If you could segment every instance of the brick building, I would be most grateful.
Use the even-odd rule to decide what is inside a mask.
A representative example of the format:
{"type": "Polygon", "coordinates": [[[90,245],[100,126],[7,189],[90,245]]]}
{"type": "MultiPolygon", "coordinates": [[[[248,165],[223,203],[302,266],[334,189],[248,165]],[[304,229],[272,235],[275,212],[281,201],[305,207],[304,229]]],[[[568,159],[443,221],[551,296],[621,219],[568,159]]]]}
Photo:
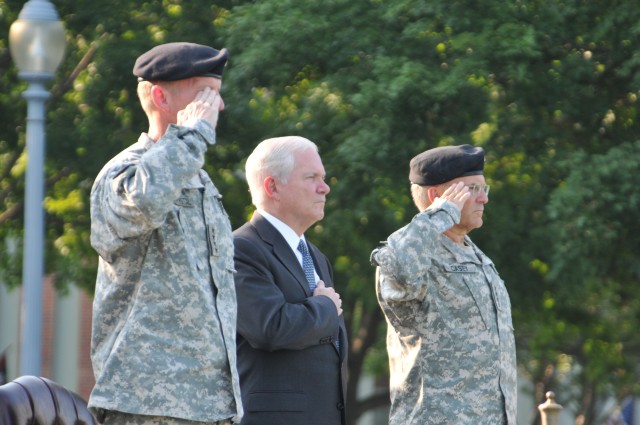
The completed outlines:
{"type": "MultiPolygon", "coordinates": [[[[71,285],[67,294],[60,294],[54,289],[52,279],[45,278],[43,284],[42,341],[42,354],[41,375],[57,382],[87,399],[94,384],[94,380],[90,360],[91,316],[91,298],[83,291],[71,285]]],[[[9,290],[0,282],[0,379],[11,380],[19,376],[20,318],[21,288],[9,290]]]]}

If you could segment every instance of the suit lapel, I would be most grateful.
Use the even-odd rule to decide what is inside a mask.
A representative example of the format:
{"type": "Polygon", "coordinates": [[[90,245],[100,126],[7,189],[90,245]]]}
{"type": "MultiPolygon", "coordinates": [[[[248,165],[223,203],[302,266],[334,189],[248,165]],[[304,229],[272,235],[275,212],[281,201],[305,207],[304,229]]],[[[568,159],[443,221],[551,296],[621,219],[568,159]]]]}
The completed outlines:
{"type": "MultiPolygon", "coordinates": [[[[259,237],[268,245],[272,247],[272,251],[274,255],[283,266],[288,269],[308,296],[311,295],[310,289],[302,268],[295,254],[284,238],[277,229],[262,216],[256,212],[251,219],[251,223],[256,230],[259,237]]],[[[316,262],[314,258],[314,266],[316,262]]]]}
{"type": "Polygon", "coordinates": [[[313,260],[314,266],[317,273],[320,278],[325,284],[327,286],[333,286],[331,280],[331,275],[324,261],[320,261],[320,258],[322,258],[322,255],[316,246],[307,241],[307,244],[309,248],[310,254],[313,260]]]}
{"type": "MultiPolygon", "coordinates": [[[[250,222],[255,229],[258,235],[267,245],[272,247],[272,251],[274,255],[281,263],[296,279],[298,283],[308,296],[312,296],[303,270],[295,254],[277,229],[262,216],[256,212],[253,216],[250,222]]],[[[317,247],[307,241],[310,253],[314,262],[315,269],[319,276],[327,286],[333,286],[331,274],[326,261],[319,261],[323,257],[317,247]]],[[[340,321],[338,338],[340,339],[342,347],[346,347],[347,343],[345,327],[343,318],[341,316],[340,321]]],[[[334,343],[333,345],[340,359],[344,359],[346,355],[345,349],[338,350],[334,343]]]]}
{"type": "MultiPolygon", "coordinates": [[[[333,287],[332,277],[326,261],[319,261],[319,259],[324,257],[316,246],[308,242],[310,253],[313,259],[315,268],[320,278],[324,282],[327,287],[333,287]]],[[[346,331],[343,317],[340,317],[340,321],[338,338],[340,341],[341,347],[347,347],[348,343],[346,337],[346,331]]],[[[345,358],[346,353],[344,349],[338,349],[334,343],[333,345],[337,354],[341,360],[345,358]]]]}

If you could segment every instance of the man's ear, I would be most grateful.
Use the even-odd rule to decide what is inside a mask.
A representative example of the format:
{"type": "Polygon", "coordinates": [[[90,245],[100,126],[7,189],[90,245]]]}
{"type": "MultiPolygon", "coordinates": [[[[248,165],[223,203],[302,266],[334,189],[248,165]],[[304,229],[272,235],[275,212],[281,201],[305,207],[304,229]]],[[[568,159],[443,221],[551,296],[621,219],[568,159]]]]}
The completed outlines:
{"type": "Polygon", "coordinates": [[[278,189],[276,180],[271,176],[267,176],[263,181],[263,185],[265,192],[269,198],[273,198],[278,199],[278,189]]]}
{"type": "Polygon", "coordinates": [[[430,203],[433,203],[438,196],[438,194],[437,187],[433,186],[430,186],[426,188],[427,192],[427,195],[430,203]]]}
{"type": "Polygon", "coordinates": [[[153,85],[151,89],[151,97],[154,104],[159,110],[168,111],[169,109],[169,101],[167,97],[167,93],[165,89],[157,85],[153,85]]]}

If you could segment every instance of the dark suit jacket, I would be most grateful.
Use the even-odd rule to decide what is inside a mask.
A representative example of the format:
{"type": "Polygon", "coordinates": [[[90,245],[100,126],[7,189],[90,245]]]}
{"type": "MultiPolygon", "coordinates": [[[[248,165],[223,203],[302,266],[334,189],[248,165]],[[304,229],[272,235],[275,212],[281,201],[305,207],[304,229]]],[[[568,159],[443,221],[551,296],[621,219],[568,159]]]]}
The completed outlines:
{"type": "MultiPolygon", "coordinates": [[[[301,265],[281,234],[260,213],[255,213],[252,219],[234,232],[236,274],[235,279],[238,303],[238,335],[237,339],[238,367],[245,415],[241,425],[345,425],[346,366],[347,337],[342,316],[337,317],[335,305],[327,296],[312,297],[301,265]],[[341,349],[337,349],[334,342],[339,337],[341,349]]],[[[332,271],[328,259],[313,245],[308,243],[317,273],[327,286],[332,286],[332,271]]]]}

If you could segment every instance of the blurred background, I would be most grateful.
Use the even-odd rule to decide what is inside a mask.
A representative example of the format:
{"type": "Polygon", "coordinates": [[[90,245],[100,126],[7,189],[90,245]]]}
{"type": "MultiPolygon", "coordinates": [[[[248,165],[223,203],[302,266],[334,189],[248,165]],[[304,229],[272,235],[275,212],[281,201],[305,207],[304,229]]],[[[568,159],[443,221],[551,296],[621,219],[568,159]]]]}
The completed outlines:
{"type": "MultiPolygon", "coordinates": [[[[370,251],[415,214],[409,193],[408,162],[415,154],[438,145],[471,143],[487,150],[486,177],[492,189],[483,227],[470,236],[495,263],[511,295],[520,377],[519,424],[538,424],[538,406],[552,389],[563,408],[561,423],[583,425],[640,424],[635,398],[640,392],[640,185],[634,181],[640,176],[640,6],[629,0],[327,0],[321,2],[292,0],[230,1],[172,0],[55,0],[54,5],[65,27],[66,53],[48,88],[44,174],[44,271],[42,293],[42,373],[88,398],[93,382],[89,359],[91,308],[97,258],[89,243],[89,192],[100,167],[148,128],[137,99],[132,68],[136,57],[156,44],[174,41],[202,43],[231,51],[221,90],[226,104],[218,126],[218,144],[208,152],[206,168],[220,189],[234,228],[239,227],[253,212],[244,175],[244,159],[264,138],[296,134],[318,143],[331,188],[324,219],[306,233],[332,260],[350,334],[348,412],[350,425],[387,424],[388,372],[384,336],[387,328],[375,298],[370,251]]],[[[11,380],[19,374],[21,267],[31,256],[23,254],[26,151],[26,82],[20,78],[9,51],[8,32],[25,2],[0,0],[0,379],[11,380]]]]}

